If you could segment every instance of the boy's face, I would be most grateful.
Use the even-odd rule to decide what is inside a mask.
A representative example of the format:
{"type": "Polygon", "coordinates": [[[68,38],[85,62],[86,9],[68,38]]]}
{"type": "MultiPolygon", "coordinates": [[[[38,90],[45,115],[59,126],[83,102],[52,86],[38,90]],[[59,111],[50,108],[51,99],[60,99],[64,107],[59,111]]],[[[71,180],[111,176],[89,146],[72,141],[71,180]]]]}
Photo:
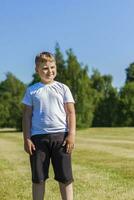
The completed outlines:
{"type": "Polygon", "coordinates": [[[36,66],[36,71],[39,75],[41,79],[42,82],[46,84],[52,83],[54,79],[55,78],[57,73],[56,66],[55,62],[49,62],[49,61],[45,63],[38,66],[36,66]]]}

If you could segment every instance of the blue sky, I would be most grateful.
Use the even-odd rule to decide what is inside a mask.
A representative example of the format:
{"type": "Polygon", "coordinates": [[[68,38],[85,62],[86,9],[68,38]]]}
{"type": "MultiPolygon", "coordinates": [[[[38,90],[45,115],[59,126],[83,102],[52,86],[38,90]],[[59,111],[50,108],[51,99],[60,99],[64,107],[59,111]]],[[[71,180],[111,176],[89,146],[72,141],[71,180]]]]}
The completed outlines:
{"type": "Polygon", "coordinates": [[[27,83],[31,81],[34,70],[34,58],[36,54],[42,51],[50,51],[53,53],[56,42],[59,43],[61,50],[64,55],[67,49],[72,48],[79,61],[89,66],[89,74],[91,74],[93,68],[97,68],[102,74],[111,74],[113,77],[113,85],[117,87],[123,86],[125,79],[125,70],[134,60],[134,11],[133,13],[134,4],[134,0],[69,0],[71,1],[63,0],[25,0],[21,1],[15,0],[10,1],[8,0],[0,0],[0,5],[1,9],[0,14],[0,81],[5,79],[5,74],[9,71],[16,75],[21,80],[25,83],[27,83]]]}

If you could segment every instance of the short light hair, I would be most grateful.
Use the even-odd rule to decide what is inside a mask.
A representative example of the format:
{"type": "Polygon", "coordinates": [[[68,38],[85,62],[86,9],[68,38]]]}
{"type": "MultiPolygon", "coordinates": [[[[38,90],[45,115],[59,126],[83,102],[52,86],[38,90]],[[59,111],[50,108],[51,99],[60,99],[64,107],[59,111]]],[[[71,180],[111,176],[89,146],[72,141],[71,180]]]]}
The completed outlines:
{"type": "Polygon", "coordinates": [[[38,66],[44,64],[48,62],[56,62],[55,59],[54,55],[52,53],[48,52],[43,52],[39,54],[38,54],[35,59],[35,63],[37,67],[38,66]]]}

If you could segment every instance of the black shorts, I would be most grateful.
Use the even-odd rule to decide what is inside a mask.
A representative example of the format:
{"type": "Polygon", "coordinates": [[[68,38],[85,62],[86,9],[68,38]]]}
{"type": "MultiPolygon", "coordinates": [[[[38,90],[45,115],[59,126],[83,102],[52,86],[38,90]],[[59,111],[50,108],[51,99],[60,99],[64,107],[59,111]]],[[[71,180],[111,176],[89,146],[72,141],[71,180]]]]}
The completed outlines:
{"type": "Polygon", "coordinates": [[[62,145],[66,135],[65,133],[54,133],[50,134],[35,135],[31,137],[36,149],[30,157],[31,168],[32,174],[32,182],[35,183],[39,183],[43,182],[48,178],[50,161],[50,159],[54,170],[55,180],[62,183],[67,184],[71,183],[73,180],[72,172],[71,159],[71,154],[67,153],[66,154],[66,149],[65,145],[64,148],[62,145]]]}

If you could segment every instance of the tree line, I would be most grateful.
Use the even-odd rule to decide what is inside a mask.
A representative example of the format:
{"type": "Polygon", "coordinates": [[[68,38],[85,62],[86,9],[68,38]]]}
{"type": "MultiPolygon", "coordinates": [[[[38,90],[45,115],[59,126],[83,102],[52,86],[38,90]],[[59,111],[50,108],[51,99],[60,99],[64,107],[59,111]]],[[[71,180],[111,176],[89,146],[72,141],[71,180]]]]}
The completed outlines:
{"type": "MultiPolygon", "coordinates": [[[[66,50],[66,60],[62,53],[58,44],[56,44],[55,51],[55,55],[57,66],[57,75],[56,80],[57,80],[69,86],[72,92],[75,102],[77,121],[77,128],[96,127],[113,127],[134,126],[134,63],[131,63],[126,70],[126,77],[125,84],[119,90],[115,87],[113,87],[112,83],[113,77],[110,75],[103,75],[96,69],[93,70],[91,76],[88,71],[88,66],[80,63],[77,58],[72,49],[66,50]]],[[[29,84],[25,84],[13,75],[12,73],[8,72],[5,80],[0,82],[0,127],[12,127],[21,130],[22,113],[23,107],[21,101],[27,86],[35,83],[39,81],[39,76],[35,73],[33,74],[31,82],[29,84]]]]}

